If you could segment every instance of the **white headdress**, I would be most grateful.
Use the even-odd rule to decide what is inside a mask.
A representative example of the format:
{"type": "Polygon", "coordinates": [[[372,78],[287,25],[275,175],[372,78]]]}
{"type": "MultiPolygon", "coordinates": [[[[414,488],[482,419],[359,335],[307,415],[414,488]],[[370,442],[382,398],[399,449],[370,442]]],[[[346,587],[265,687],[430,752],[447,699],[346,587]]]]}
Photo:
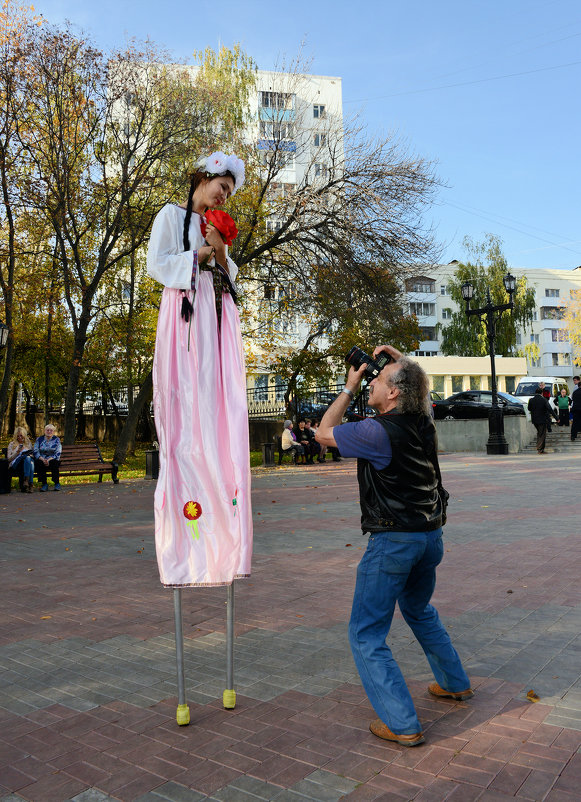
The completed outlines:
{"type": "Polygon", "coordinates": [[[235,184],[232,195],[243,185],[245,178],[245,170],[243,161],[234,154],[226,155],[219,151],[213,153],[207,157],[202,157],[198,162],[196,167],[212,175],[222,175],[229,171],[234,177],[235,184]]]}

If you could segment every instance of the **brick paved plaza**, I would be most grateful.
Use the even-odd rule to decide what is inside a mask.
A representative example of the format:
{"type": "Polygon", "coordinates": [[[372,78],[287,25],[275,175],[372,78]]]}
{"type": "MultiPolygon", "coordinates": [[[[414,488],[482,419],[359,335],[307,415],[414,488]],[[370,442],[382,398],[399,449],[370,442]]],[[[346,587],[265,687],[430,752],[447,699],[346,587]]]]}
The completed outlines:
{"type": "Polygon", "coordinates": [[[389,639],[407,679],[426,733],[426,744],[411,750],[376,739],[367,729],[373,713],[362,690],[350,654],[346,632],[357,563],[364,543],[360,533],[354,462],[258,471],[254,475],[255,547],[252,578],[236,583],[235,710],[224,711],[221,700],[225,682],[225,588],[195,589],[183,591],[187,692],[192,720],[190,727],[177,727],[172,593],[159,585],[153,544],[152,481],[76,486],[58,493],[1,496],[2,615],[0,622],[0,800],[47,802],[117,800],[234,800],[415,800],[419,802],[498,802],[509,799],[566,802],[581,799],[581,634],[580,456],[559,454],[498,457],[454,454],[440,457],[445,484],[452,494],[444,563],[439,571],[435,601],[472,678],[476,695],[464,704],[432,699],[425,689],[431,677],[425,658],[399,615],[389,639]],[[541,698],[537,704],[526,700],[530,689],[541,698]]]}

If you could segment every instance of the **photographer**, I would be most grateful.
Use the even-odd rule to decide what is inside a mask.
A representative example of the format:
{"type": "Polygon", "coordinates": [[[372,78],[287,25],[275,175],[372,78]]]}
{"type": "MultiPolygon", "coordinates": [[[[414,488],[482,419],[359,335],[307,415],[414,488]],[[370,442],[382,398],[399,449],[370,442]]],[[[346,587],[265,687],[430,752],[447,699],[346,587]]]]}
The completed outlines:
{"type": "Polygon", "coordinates": [[[388,358],[387,365],[372,365],[380,370],[370,383],[369,405],[377,411],[377,417],[341,425],[342,418],[366,372],[367,364],[350,368],[345,388],[325,413],[316,437],[322,445],[337,446],[343,456],[358,457],[357,465],[363,533],[369,533],[369,542],[358,568],[349,631],[351,648],[364,688],[379,718],[371,723],[369,730],[378,737],[407,746],[415,746],[424,742],[421,726],[403,676],[386,642],[396,603],[423,649],[437,681],[427,687],[434,696],[463,700],[473,695],[467,675],[436,610],[429,602],[435,587],[436,567],[442,560],[442,508],[438,491],[437,442],[434,424],[429,414],[429,378],[418,365],[391,346],[382,345],[375,349],[373,357],[388,358]]]}

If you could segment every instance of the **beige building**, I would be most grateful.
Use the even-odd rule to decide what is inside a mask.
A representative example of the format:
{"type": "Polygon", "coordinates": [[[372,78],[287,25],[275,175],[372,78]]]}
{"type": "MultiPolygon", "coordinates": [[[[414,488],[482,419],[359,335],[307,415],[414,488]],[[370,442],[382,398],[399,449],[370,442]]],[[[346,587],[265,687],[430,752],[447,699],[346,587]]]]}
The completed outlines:
{"type": "MultiPolygon", "coordinates": [[[[415,359],[430,376],[430,388],[439,393],[445,398],[453,393],[471,389],[491,390],[491,365],[489,356],[479,357],[433,356],[426,357],[416,356],[415,359]]],[[[507,392],[513,392],[521,379],[527,375],[527,362],[525,358],[517,357],[496,357],[495,364],[497,379],[497,390],[507,392]]]]}

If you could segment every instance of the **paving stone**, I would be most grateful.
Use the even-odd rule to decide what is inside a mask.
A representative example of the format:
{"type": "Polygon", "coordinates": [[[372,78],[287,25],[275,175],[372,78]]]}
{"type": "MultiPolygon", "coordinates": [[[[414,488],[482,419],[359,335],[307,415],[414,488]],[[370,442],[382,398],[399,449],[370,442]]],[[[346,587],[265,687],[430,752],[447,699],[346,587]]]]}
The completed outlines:
{"type": "MultiPolygon", "coordinates": [[[[371,712],[351,657],[346,631],[355,573],[364,541],[358,533],[358,508],[353,461],[306,470],[257,471],[254,480],[255,548],[252,580],[237,583],[235,676],[239,690],[237,709],[226,713],[220,705],[225,679],[224,588],[183,591],[187,691],[192,720],[190,727],[177,728],[172,597],[159,584],[153,548],[152,483],[137,481],[115,486],[77,486],[47,507],[40,495],[31,496],[26,528],[16,538],[1,531],[0,544],[11,581],[3,588],[5,619],[0,627],[0,757],[27,735],[30,754],[12,762],[12,787],[0,781],[0,790],[20,800],[19,789],[36,784],[36,792],[84,794],[120,793],[112,788],[73,788],[53,772],[75,771],[77,782],[105,773],[128,797],[142,799],[317,799],[340,794],[357,799],[416,799],[422,802],[497,800],[523,792],[565,802],[580,785],[576,761],[581,755],[581,629],[580,546],[576,530],[577,478],[570,456],[553,454],[540,466],[535,456],[442,455],[441,463],[455,503],[444,535],[446,554],[439,571],[435,603],[468,667],[477,693],[472,701],[459,705],[428,699],[425,687],[432,676],[422,651],[398,612],[389,639],[407,679],[427,736],[426,746],[414,751],[373,739],[366,731],[371,712]],[[524,701],[530,687],[543,698],[537,706],[524,701]],[[144,772],[155,787],[138,787],[144,772]],[[296,498],[306,494],[312,503],[297,507],[296,498]],[[136,563],[136,546],[146,550],[136,563]]],[[[14,515],[16,497],[1,500],[0,515],[14,515]]]]}

